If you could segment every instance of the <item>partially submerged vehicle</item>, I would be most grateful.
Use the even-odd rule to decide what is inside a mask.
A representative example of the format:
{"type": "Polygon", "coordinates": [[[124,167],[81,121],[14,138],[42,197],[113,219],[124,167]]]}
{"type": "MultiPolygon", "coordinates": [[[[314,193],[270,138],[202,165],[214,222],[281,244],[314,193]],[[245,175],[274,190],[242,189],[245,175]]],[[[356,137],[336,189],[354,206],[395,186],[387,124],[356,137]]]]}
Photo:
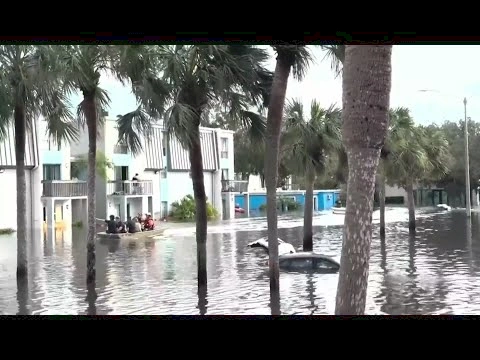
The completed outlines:
{"type": "Polygon", "coordinates": [[[452,208],[449,205],[445,204],[438,204],[437,207],[438,209],[446,211],[451,211],[452,208]]]}
{"type": "MultiPolygon", "coordinates": [[[[297,253],[295,249],[291,244],[286,242],[279,238],[278,239],[278,248],[279,256],[281,255],[288,254],[292,254],[297,253]]],[[[268,252],[268,237],[264,237],[259,239],[248,244],[249,247],[254,248],[262,248],[268,252]]]]}
{"type": "Polygon", "coordinates": [[[312,271],[324,273],[334,273],[338,272],[340,268],[340,264],[334,259],[325,255],[320,254],[312,252],[299,252],[291,254],[286,254],[279,257],[279,265],[282,270],[297,271],[312,271]]]}

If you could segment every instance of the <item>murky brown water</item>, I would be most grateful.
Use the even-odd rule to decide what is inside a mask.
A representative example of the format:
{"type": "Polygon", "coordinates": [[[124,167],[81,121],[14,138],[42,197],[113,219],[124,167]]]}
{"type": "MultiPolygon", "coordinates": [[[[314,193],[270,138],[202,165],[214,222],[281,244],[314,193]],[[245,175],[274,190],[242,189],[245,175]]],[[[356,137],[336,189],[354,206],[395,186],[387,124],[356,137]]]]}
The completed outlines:
{"type": "MultiPolygon", "coordinates": [[[[0,314],[28,313],[33,314],[197,314],[201,312],[209,314],[271,314],[266,255],[259,249],[248,249],[246,243],[266,235],[265,219],[239,219],[223,225],[212,226],[208,242],[208,268],[209,284],[206,299],[200,298],[200,310],[196,282],[196,251],[192,229],[175,229],[161,239],[136,242],[125,241],[107,246],[101,243],[97,244],[97,277],[96,290],[98,297],[95,302],[86,303],[85,275],[86,255],[84,230],[57,234],[48,239],[39,238],[31,244],[29,286],[28,292],[23,289],[18,293],[15,277],[16,252],[15,237],[0,236],[0,314]]],[[[388,227],[386,245],[382,245],[375,230],[372,251],[368,307],[370,313],[407,314],[453,313],[458,314],[480,314],[480,230],[478,215],[472,217],[472,237],[467,236],[465,212],[454,212],[437,214],[419,213],[417,236],[413,238],[407,234],[405,209],[397,209],[387,213],[388,227]]],[[[281,272],[281,313],[286,314],[333,314],[338,274],[306,274],[281,272]]],[[[315,227],[315,251],[339,258],[342,226],[337,225],[315,227]]],[[[290,242],[300,250],[302,233],[301,220],[284,217],[279,221],[281,238],[290,242]]],[[[340,216],[323,215],[315,217],[314,224],[341,224],[344,220],[340,216]]]]}

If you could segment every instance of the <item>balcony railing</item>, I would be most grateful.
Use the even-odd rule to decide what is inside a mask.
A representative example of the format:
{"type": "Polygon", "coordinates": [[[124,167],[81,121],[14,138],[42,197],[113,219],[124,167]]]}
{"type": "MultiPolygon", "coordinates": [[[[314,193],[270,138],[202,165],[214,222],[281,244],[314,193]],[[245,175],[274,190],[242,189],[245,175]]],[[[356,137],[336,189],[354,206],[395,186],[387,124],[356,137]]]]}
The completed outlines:
{"type": "Polygon", "coordinates": [[[153,184],[151,180],[144,181],[109,181],[107,185],[107,195],[117,195],[121,196],[132,195],[153,195],[153,184]]]}
{"type": "Polygon", "coordinates": [[[248,190],[248,180],[222,180],[222,192],[247,192],[248,190]]]}
{"type": "Polygon", "coordinates": [[[87,196],[87,183],[83,181],[72,181],[50,180],[46,180],[42,181],[43,189],[42,197],[82,197],[87,196]]]}

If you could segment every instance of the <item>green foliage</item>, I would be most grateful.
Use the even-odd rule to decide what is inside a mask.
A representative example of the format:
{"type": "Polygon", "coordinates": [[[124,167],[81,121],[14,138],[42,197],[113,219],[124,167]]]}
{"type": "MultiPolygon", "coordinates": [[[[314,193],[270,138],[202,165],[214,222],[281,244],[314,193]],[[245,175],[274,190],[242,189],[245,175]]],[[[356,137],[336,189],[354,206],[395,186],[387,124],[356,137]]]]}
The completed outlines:
{"type": "Polygon", "coordinates": [[[304,113],[304,108],[302,103],[298,100],[289,101],[286,107],[286,120],[282,137],[282,146],[281,155],[284,163],[290,174],[306,176],[313,181],[317,175],[325,175],[330,157],[335,157],[339,149],[342,148],[340,128],[341,120],[341,110],[332,105],[327,109],[322,108],[316,100],[312,101],[308,118],[304,113]]]}
{"type": "MultiPolygon", "coordinates": [[[[195,207],[195,200],[192,195],[187,195],[179,201],[172,203],[172,216],[175,220],[182,221],[194,221],[195,219],[196,208],[195,207]]],[[[219,215],[217,210],[207,201],[207,219],[212,220],[217,219],[219,215]]]]}
{"type": "MultiPolygon", "coordinates": [[[[106,156],[103,152],[97,150],[96,159],[96,169],[97,175],[106,181],[109,179],[107,175],[108,169],[114,169],[114,164],[106,156]]],[[[83,173],[85,175],[88,168],[88,155],[81,155],[76,161],[71,163],[71,176],[80,179],[83,173]]]]}
{"type": "Polygon", "coordinates": [[[451,163],[451,159],[448,142],[443,133],[433,128],[426,128],[422,126],[415,126],[408,109],[404,108],[398,108],[390,111],[390,126],[386,144],[388,152],[384,160],[385,164],[384,168],[387,181],[390,184],[405,187],[409,184],[422,183],[429,185],[439,180],[449,172],[449,167],[451,163]]]}
{"type": "Polygon", "coordinates": [[[11,234],[15,232],[15,230],[11,228],[0,228],[0,235],[6,235],[11,234]]]}
{"type": "MultiPolygon", "coordinates": [[[[277,210],[284,211],[296,211],[300,209],[301,209],[302,205],[301,204],[290,197],[283,196],[279,196],[277,199],[277,210]]],[[[260,211],[265,211],[266,209],[266,204],[262,204],[259,208],[260,211]]]]}
{"type": "Polygon", "coordinates": [[[82,228],[83,226],[83,222],[81,221],[77,221],[73,223],[72,226],[73,227],[78,228],[82,228]]]}

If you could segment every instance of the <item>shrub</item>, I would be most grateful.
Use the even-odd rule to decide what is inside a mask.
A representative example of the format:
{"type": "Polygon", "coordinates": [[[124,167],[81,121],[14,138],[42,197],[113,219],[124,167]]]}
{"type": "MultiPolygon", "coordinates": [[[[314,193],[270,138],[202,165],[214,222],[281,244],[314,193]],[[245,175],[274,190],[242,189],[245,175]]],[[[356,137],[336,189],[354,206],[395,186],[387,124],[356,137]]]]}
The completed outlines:
{"type": "MultiPolygon", "coordinates": [[[[195,201],[192,195],[188,195],[179,201],[172,203],[172,217],[177,220],[182,221],[191,221],[195,220],[195,201]]],[[[218,211],[207,201],[207,216],[209,220],[214,219],[218,217],[218,211]]]]}
{"type": "Polygon", "coordinates": [[[15,230],[10,228],[1,228],[0,231],[0,235],[4,235],[11,234],[15,232],[15,230]]]}

